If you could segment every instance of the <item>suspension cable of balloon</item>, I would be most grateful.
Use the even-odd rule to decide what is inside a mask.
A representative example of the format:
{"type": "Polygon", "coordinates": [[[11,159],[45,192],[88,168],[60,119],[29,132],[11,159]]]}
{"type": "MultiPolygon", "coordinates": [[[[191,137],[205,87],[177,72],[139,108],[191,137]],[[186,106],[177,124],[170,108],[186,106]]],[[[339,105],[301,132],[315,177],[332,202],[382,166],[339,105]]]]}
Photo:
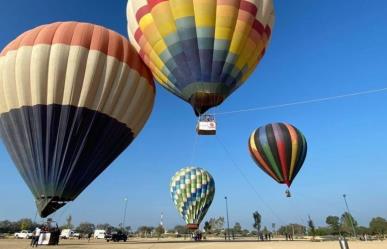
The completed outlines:
{"type": "MultiPolygon", "coordinates": [[[[190,166],[193,166],[194,160],[196,155],[197,145],[199,137],[199,135],[197,131],[196,134],[194,136],[194,140],[193,144],[191,157],[190,162],[190,166]]],[[[199,115],[195,124],[196,126],[199,121],[201,116],[199,115]]],[[[195,128],[196,130],[196,127],[195,128]]]]}
{"type": "Polygon", "coordinates": [[[58,223],[61,219],[62,221],[62,218],[65,212],[71,213],[71,206],[73,202],[69,202],[58,214],[57,212],[60,208],[55,210],[55,211],[52,216],[52,219],[57,221],[58,223]]]}
{"type": "Polygon", "coordinates": [[[251,182],[243,172],[241,168],[240,168],[223,142],[220,140],[219,135],[216,135],[215,137],[223,149],[225,153],[229,158],[232,163],[232,164],[237,170],[247,184],[253,191],[256,195],[261,201],[270,211],[277,220],[285,225],[286,224],[287,224],[273,209],[262,197],[251,182]]]}
{"type": "Polygon", "coordinates": [[[309,104],[316,103],[325,102],[340,99],[353,97],[360,96],[382,93],[387,91],[387,87],[384,88],[367,90],[365,91],[356,92],[345,94],[327,97],[318,98],[314,99],[293,102],[281,104],[273,105],[258,107],[253,107],[251,108],[238,110],[222,112],[214,113],[214,115],[218,116],[223,115],[227,115],[246,112],[260,111],[274,109],[287,107],[292,106],[309,104]]]}
{"type": "MultiPolygon", "coordinates": [[[[306,212],[306,210],[303,205],[298,205],[298,204],[295,199],[296,197],[292,196],[292,198],[287,198],[290,208],[290,210],[296,210],[300,211],[304,214],[308,214],[310,212],[306,212]]],[[[296,216],[303,225],[305,224],[305,220],[301,217],[303,216],[296,215],[296,216]]],[[[297,194],[297,198],[298,198],[298,192],[297,194]]]]}

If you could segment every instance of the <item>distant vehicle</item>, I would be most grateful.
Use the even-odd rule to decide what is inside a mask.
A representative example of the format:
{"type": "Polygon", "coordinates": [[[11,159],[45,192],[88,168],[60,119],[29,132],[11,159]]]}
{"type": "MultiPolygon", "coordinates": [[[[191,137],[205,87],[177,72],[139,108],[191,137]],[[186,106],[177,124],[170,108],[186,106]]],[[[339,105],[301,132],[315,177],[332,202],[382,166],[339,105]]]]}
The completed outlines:
{"type": "Polygon", "coordinates": [[[80,233],[74,232],[71,237],[74,238],[80,239],[81,237],[80,233]]]}
{"type": "Polygon", "coordinates": [[[70,229],[64,229],[61,231],[60,238],[63,239],[78,238],[80,238],[80,234],[70,229]]]}
{"type": "Polygon", "coordinates": [[[94,233],[94,239],[105,239],[105,237],[106,231],[104,230],[95,230],[94,233]]]}
{"type": "Polygon", "coordinates": [[[120,231],[116,232],[112,232],[111,234],[106,234],[105,238],[107,242],[111,241],[116,242],[122,241],[126,242],[128,236],[124,233],[120,231]]]}
{"type": "Polygon", "coordinates": [[[17,239],[28,239],[32,237],[32,233],[26,230],[23,230],[19,232],[14,234],[14,237],[17,239]]]}

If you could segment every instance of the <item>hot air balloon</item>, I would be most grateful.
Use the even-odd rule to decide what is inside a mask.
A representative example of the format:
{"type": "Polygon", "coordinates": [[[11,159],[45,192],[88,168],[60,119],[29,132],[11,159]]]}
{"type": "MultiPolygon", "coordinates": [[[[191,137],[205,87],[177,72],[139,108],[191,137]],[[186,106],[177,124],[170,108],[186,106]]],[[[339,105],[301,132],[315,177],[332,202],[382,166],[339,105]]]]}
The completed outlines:
{"type": "Polygon", "coordinates": [[[129,145],[142,129],[150,114],[154,103],[155,89],[151,74],[127,39],[120,35],[103,27],[85,23],[64,22],[44,25],[26,32],[10,43],[0,54],[0,133],[8,151],[21,175],[34,195],[39,213],[42,217],[46,217],[77,197],[97,176],[101,174],[118,155],[129,145]]]}
{"type": "MultiPolygon", "coordinates": [[[[251,134],[248,145],[251,155],[259,167],[266,173],[279,183],[284,184],[290,187],[293,181],[301,169],[307,153],[307,143],[303,134],[296,128],[290,124],[282,123],[274,123],[263,126],[257,129],[251,134]]],[[[287,196],[290,197],[290,192],[287,190],[287,196]]]]}
{"type": "Polygon", "coordinates": [[[211,175],[205,170],[201,168],[191,167],[187,167],[180,170],[172,177],[170,185],[170,191],[172,199],[178,211],[187,224],[187,228],[191,230],[196,230],[206,214],[212,202],[215,192],[215,183],[211,175]]]}
{"type": "Polygon", "coordinates": [[[152,72],[158,83],[177,96],[191,104],[196,114],[200,115],[206,112],[209,108],[220,105],[226,98],[246,81],[264,55],[271,36],[274,19],[273,0],[129,0],[127,7],[128,31],[130,40],[152,72]]]}

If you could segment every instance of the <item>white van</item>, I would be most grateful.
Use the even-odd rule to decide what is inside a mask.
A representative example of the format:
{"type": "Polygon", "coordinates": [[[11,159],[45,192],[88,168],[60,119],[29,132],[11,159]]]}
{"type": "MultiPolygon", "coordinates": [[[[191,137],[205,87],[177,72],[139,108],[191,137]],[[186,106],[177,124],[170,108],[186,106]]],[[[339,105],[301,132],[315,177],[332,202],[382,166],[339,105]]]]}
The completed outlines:
{"type": "Polygon", "coordinates": [[[106,231],[104,230],[95,230],[94,233],[94,239],[104,239],[105,237],[106,231]]]}
{"type": "Polygon", "coordinates": [[[78,238],[80,237],[80,234],[75,232],[70,229],[64,229],[61,231],[60,238],[63,239],[78,238]]]}
{"type": "Polygon", "coordinates": [[[69,239],[74,232],[70,229],[64,229],[61,231],[60,238],[63,239],[69,239]]]}

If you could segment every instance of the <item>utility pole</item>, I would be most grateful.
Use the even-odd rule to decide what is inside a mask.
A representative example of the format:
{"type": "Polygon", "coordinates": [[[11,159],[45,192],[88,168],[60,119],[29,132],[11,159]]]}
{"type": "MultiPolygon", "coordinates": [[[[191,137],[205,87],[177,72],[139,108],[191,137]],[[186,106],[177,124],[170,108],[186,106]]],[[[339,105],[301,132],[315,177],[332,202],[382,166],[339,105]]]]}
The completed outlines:
{"type": "Polygon", "coordinates": [[[350,216],[351,217],[348,217],[350,221],[353,231],[354,237],[356,238],[357,236],[355,228],[353,222],[352,218],[353,219],[352,213],[351,215],[346,198],[346,194],[343,194],[343,196],[345,203],[347,211],[350,216]]]}
{"type": "Polygon", "coordinates": [[[227,196],[223,197],[225,198],[226,205],[226,209],[227,225],[227,235],[229,241],[230,239],[230,232],[229,221],[228,206],[228,201],[227,196]]]}
{"type": "Polygon", "coordinates": [[[167,231],[164,226],[163,220],[164,214],[163,216],[163,212],[161,212],[160,221],[160,225],[164,230],[164,234],[168,233],[167,232],[167,231]]]}
{"type": "Polygon", "coordinates": [[[295,234],[294,229],[294,224],[290,224],[292,225],[292,241],[293,239],[295,234]]]}
{"type": "Polygon", "coordinates": [[[122,228],[124,231],[125,227],[125,221],[126,217],[127,203],[128,199],[126,198],[124,198],[125,206],[124,207],[124,211],[122,223],[122,228]]]}
{"type": "Polygon", "coordinates": [[[272,229],[273,235],[278,235],[276,234],[276,230],[275,227],[276,229],[276,224],[274,223],[272,223],[272,229]]]}

